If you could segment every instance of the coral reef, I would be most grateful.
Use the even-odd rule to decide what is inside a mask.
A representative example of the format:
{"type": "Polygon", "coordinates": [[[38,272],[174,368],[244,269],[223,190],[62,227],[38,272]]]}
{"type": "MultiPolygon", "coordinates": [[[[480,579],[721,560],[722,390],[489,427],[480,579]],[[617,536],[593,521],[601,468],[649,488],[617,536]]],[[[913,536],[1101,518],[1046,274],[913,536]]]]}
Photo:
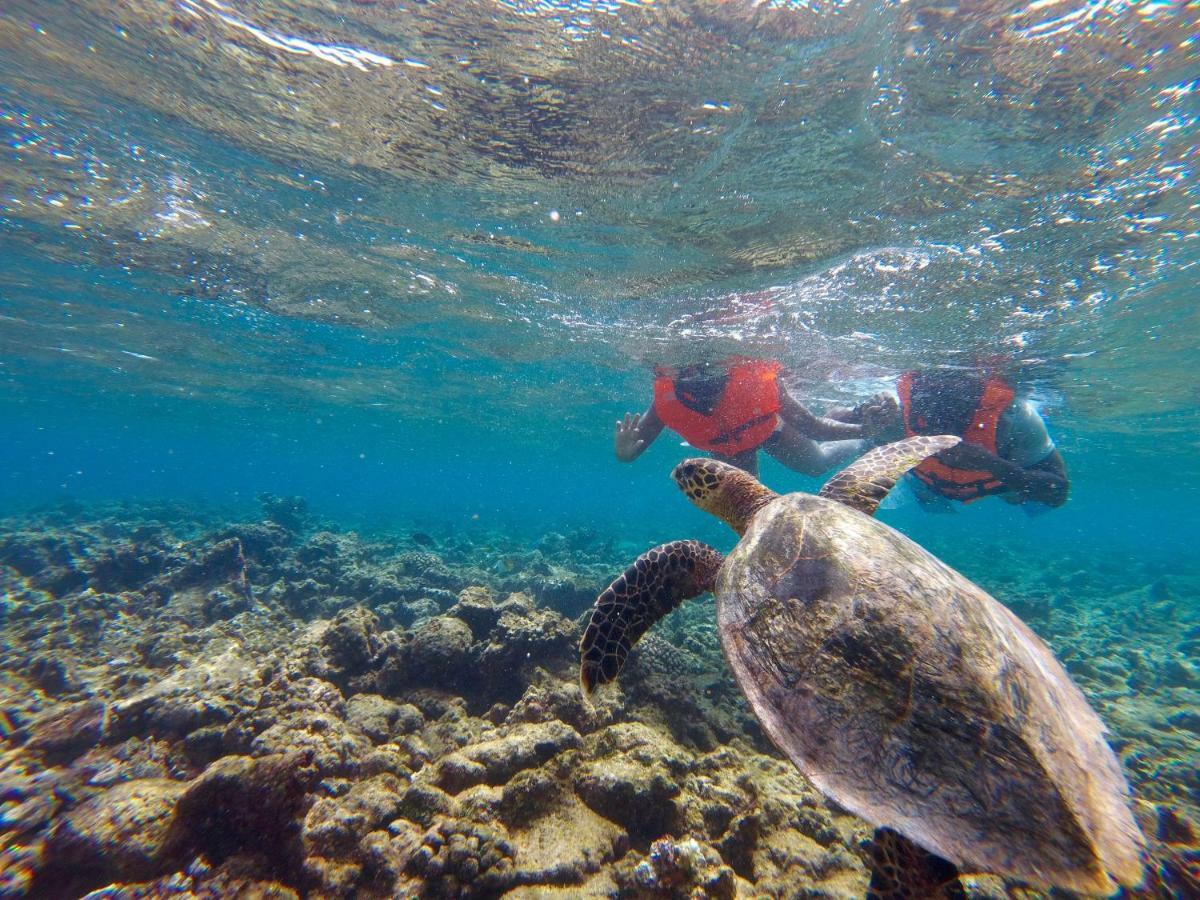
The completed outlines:
{"type": "MultiPolygon", "coordinates": [[[[423,533],[368,540],[315,521],[300,500],[263,497],[263,521],[231,524],[190,518],[184,510],[54,511],[5,522],[0,530],[0,577],[5,599],[0,630],[0,896],[15,896],[376,897],[613,896],[640,897],[862,896],[869,826],[826,802],[764,739],[726,669],[712,623],[711,601],[695,600],[660,623],[632,653],[621,687],[585,703],[575,679],[581,603],[561,587],[594,594],[602,577],[621,568],[613,546],[591,539],[548,534],[532,550],[515,547],[496,534],[478,542],[423,533]]],[[[1197,886],[1197,721],[1200,680],[1192,664],[1200,638],[1187,583],[1151,584],[1125,594],[1076,591],[1069,605],[1047,584],[1011,585],[1015,601],[1057,648],[1107,720],[1135,786],[1155,859],[1144,895],[1186,894],[1197,886]]],[[[972,896],[1001,896],[1005,886],[995,878],[972,880],[972,896]]]]}

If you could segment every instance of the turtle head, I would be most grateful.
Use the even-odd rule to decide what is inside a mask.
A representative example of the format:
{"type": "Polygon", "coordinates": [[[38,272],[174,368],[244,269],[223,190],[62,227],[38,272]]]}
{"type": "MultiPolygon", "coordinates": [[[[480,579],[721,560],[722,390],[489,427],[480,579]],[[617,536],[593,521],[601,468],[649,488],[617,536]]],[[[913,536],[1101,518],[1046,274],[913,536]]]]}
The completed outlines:
{"type": "Polygon", "coordinates": [[[777,496],[748,473],[732,465],[714,459],[690,458],[677,465],[672,476],[678,486],[695,505],[726,522],[740,535],[744,533],[755,513],[777,496]]]}

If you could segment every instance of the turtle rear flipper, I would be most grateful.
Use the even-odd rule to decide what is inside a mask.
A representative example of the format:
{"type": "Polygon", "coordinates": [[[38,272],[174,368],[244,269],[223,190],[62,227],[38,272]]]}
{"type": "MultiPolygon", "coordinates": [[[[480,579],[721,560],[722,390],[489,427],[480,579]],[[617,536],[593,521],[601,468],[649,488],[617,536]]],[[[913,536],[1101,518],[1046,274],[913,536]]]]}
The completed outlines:
{"type": "Polygon", "coordinates": [[[835,475],[820,489],[819,496],[845,504],[869,515],[874,515],[879,504],[895,485],[898,479],[910,469],[918,465],[926,458],[958,444],[961,438],[951,435],[917,435],[875,448],[835,475]]]}
{"type": "Polygon", "coordinates": [[[921,848],[894,830],[880,827],[875,832],[872,848],[871,878],[867,893],[867,900],[968,900],[959,878],[959,872],[952,863],[921,848]]]}
{"type": "Polygon", "coordinates": [[[686,600],[710,590],[724,557],[718,551],[697,540],[667,542],[644,553],[598,597],[590,620],[580,644],[581,661],[580,680],[585,695],[590,695],[596,686],[616,679],[632,647],[651,625],[686,600]]]}

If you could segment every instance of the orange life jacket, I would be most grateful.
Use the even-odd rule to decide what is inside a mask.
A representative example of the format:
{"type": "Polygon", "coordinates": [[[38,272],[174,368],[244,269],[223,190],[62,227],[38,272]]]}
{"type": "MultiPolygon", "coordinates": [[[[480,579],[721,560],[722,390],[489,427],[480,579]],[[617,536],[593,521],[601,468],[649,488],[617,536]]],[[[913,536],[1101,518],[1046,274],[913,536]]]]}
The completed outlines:
{"type": "MultiPolygon", "coordinates": [[[[1002,482],[993,472],[985,470],[955,468],[944,463],[935,456],[926,459],[913,470],[914,475],[935,492],[949,498],[969,502],[1007,490],[1002,482]]],[[[1001,378],[989,377],[983,381],[983,389],[968,423],[960,435],[964,442],[980,447],[997,456],[997,431],[1000,418],[1015,398],[1015,390],[1001,378]]],[[[901,376],[897,385],[905,428],[906,436],[937,433],[926,422],[920,410],[913,410],[912,395],[915,373],[910,372],[901,376]]]]}
{"type": "Polygon", "coordinates": [[[677,395],[674,375],[665,369],[657,369],[654,385],[654,410],[664,424],[681,435],[694,447],[723,456],[731,456],[759,446],[773,433],[777,425],[780,406],[780,391],[778,380],[781,365],[775,361],[745,360],[730,365],[727,383],[719,400],[707,415],[688,407],[677,395]]]}

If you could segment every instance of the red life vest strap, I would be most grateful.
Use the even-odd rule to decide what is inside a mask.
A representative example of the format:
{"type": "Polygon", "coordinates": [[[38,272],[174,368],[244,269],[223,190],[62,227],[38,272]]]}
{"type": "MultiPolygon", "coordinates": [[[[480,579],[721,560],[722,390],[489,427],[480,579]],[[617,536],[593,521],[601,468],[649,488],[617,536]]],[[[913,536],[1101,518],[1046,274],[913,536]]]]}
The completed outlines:
{"type": "MultiPolygon", "coordinates": [[[[933,490],[943,496],[968,502],[1006,490],[1004,483],[996,474],[988,470],[955,468],[946,464],[935,456],[926,459],[913,470],[914,475],[933,490]]],[[[1015,398],[1015,391],[1007,382],[995,375],[985,381],[982,393],[970,421],[961,437],[964,443],[978,446],[994,455],[998,455],[997,432],[1000,418],[1015,398]]],[[[902,374],[897,384],[906,436],[933,433],[920,428],[922,417],[912,409],[912,392],[915,372],[902,374]]]]}

